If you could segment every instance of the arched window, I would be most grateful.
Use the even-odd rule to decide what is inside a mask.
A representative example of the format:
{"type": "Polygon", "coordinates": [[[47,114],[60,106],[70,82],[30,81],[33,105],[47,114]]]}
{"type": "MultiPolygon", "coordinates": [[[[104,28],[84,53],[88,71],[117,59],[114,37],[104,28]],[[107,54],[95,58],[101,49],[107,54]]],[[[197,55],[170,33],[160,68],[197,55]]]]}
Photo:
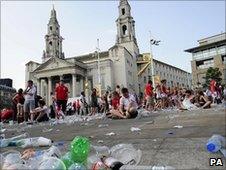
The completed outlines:
{"type": "Polygon", "coordinates": [[[122,8],[122,15],[126,14],[125,13],[125,8],[122,8]]]}
{"type": "Polygon", "coordinates": [[[50,45],[52,46],[52,41],[50,41],[49,44],[50,45]]]}
{"type": "Polygon", "coordinates": [[[125,25],[122,26],[123,35],[127,35],[127,26],[125,25]]]}
{"type": "Polygon", "coordinates": [[[50,26],[50,30],[52,30],[52,26],[50,26]]]}

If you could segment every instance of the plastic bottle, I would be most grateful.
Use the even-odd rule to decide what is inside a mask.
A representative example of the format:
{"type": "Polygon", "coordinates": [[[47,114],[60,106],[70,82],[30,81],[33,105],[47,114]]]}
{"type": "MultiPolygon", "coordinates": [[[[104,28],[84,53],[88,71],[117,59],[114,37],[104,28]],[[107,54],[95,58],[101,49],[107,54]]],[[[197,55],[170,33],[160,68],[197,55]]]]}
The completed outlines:
{"type": "Polygon", "coordinates": [[[109,168],[105,166],[107,165],[104,165],[104,163],[100,161],[99,161],[95,163],[94,163],[92,167],[88,169],[95,170],[106,170],[109,168]]]}
{"type": "Polygon", "coordinates": [[[6,139],[0,139],[0,148],[11,146],[15,146],[15,143],[13,141],[17,140],[21,138],[25,138],[29,136],[28,135],[27,133],[23,133],[23,134],[10,138],[6,139]]]}
{"type": "Polygon", "coordinates": [[[124,165],[119,169],[122,170],[137,170],[135,169],[144,170],[152,170],[152,166],[146,166],[138,165],[140,166],[134,165],[124,165]]]}
{"type": "Polygon", "coordinates": [[[51,140],[43,137],[37,137],[33,138],[28,138],[19,140],[14,142],[14,145],[20,147],[24,148],[29,147],[38,147],[47,146],[51,146],[52,142],[51,140]]]}
{"type": "Polygon", "coordinates": [[[8,169],[6,168],[14,164],[23,164],[23,159],[22,161],[20,152],[16,151],[12,151],[14,150],[3,153],[4,159],[3,164],[3,168],[1,169],[8,169]]]}
{"type": "Polygon", "coordinates": [[[168,166],[149,166],[135,165],[124,165],[119,169],[122,170],[133,170],[137,169],[142,170],[174,170],[175,168],[168,166]]]}
{"type": "Polygon", "coordinates": [[[71,165],[68,169],[69,170],[86,170],[86,167],[84,165],[77,163],[75,163],[71,165]]]}
{"type": "Polygon", "coordinates": [[[46,169],[51,170],[66,170],[66,168],[64,164],[60,159],[53,157],[48,157],[50,158],[46,158],[42,160],[40,164],[38,169],[41,170],[48,170],[46,169]]]}
{"type": "Polygon", "coordinates": [[[110,150],[111,156],[115,158],[124,164],[135,165],[136,165],[140,162],[142,154],[141,150],[136,150],[133,146],[132,144],[120,144],[113,146],[110,150]]]}
{"type": "Polygon", "coordinates": [[[59,149],[55,146],[52,146],[44,152],[44,155],[48,157],[55,157],[60,158],[61,157],[61,153],[59,149]]]}
{"type": "Polygon", "coordinates": [[[109,168],[112,170],[119,170],[121,166],[122,167],[124,164],[123,163],[116,159],[111,157],[104,157],[103,159],[102,157],[102,162],[109,168]]]}
{"type": "Polygon", "coordinates": [[[27,166],[28,165],[22,164],[20,164],[16,163],[18,164],[13,164],[8,167],[7,170],[27,170],[32,169],[27,166]]]}
{"type": "Polygon", "coordinates": [[[94,148],[96,152],[96,155],[100,158],[104,156],[108,157],[110,154],[110,149],[106,146],[93,146],[92,144],[92,148],[94,148]]]}
{"type": "Polygon", "coordinates": [[[225,138],[223,136],[219,135],[213,135],[208,141],[206,145],[206,147],[208,151],[213,153],[218,151],[223,147],[225,146],[225,138]]]}
{"type": "Polygon", "coordinates": [[[92,168],[96,166],[94,166],[97,162],[101,162],[100,158],[95,154],[92,155],[87,158],[87,169],[91,169],[89,170],[94,169],[92,168]]]}

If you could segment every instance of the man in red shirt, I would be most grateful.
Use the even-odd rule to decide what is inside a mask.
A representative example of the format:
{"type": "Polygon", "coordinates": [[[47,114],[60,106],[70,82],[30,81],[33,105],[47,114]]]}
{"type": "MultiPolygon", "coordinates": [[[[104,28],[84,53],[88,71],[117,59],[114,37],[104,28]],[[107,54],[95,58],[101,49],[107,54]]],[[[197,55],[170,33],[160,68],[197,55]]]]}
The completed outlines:
{"type": "Polygon", "coordinates": [[[59,84],[55,89],[55,94],[57,102],[57,104],[58,108],[62,108],[62,110],[65,114],[66,108],[68,97],[68,88],[64,85],[64,81],[62,79],[59,84]]]}
{"type": "Polygon", "coordinates": [[[146,104],[145,108],[148,110],[154,109],[154,104],[153,91],[152,82],[153,81],[149,80],[145,87],[145,94],[146,100],[146,104]]]}

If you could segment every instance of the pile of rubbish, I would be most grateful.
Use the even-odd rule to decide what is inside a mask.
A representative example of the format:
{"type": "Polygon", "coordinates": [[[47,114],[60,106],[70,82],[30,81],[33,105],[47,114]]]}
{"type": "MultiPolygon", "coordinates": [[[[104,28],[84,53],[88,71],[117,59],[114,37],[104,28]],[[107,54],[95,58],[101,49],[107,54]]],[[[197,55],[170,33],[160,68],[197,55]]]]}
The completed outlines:
{"type": "MultiPolygon", "coordinates": [[[[132,144],[119,144],[109,148],[106,146],[95,146],[91,145],[89,139],[85,137],[76,136],[70,144],[67,151],[64,155],[61,147],[55,146],[53,142],[49,139],[41,137],[28,138],[28,134],[25,133],[11,138],[4,138],[0,139],[0,148],[8,147],[12,146],[17,147],[24,149],[24,151],[20,153],[19,151],[14,150],[10,150],[1,154],[0,155],[0,169],[8,170],[27,169],[34,169],[71,170],[84,170],[88,169],[93,170],[106,170],[133,169],[137,169],[138,167],[142,167],[142,169],[159,169],[159,167],[143,166],[138,166],[141,159],[142,154],[141,150],[134,148],[132,144]],[[45,147],[49,146],[49,148],[45,150],[38,150],[37,146],[38,147],[45,147]]],[[[171,169],[166,167],[160,167],[160,169],[171,169]]]]}

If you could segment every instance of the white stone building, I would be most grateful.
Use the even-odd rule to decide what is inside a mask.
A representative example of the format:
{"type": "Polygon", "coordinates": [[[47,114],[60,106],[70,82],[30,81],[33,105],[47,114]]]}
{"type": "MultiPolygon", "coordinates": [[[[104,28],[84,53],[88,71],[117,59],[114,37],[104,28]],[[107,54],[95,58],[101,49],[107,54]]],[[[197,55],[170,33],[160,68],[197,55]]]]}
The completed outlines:
{"type": "MultiPolygon", "coordinates": [[[[81,91],[94,87],[98,87],[98,79],[97,70],[98,66],[97,61],[97,57],[93,57],[93,54],[89,54],[81,56],[77,56],[69,58],[65,58],[62,48],[62,41],[63,39],[60,34],[60,26],[58,23],[55,9],[52,9],[50,19],[47,28],[47,34],[45,37],[46,48],[43,52],[43,59],[42,63],[37,63],[30,60],[26,65],[26,81],[32,79],[37,86],[39,94],[45,98],[48,104],[50,101],[50,92],[53,92],[57,81],[64,79],[70,91],[69,97],[74,97],[79,95],[81,91]]],[[[119,7],[119,16],[116,21],[117,27],[117,37],[115,45],[111,47],[108,51],[100,52],[100,62],[101,86],[102,91],[108,88],[113,88],[117,85],[120,85],[132,89],[138,93],[138,87],[137,66],[136,61],[139,54],[139,50],[135,35],[135,27],[133,18],[131,15],[131,8],[127,0],[120,0],[119,7]]]]}
{"type": "MultiPolygon", "coordinates": [[[[62,48],[62,43],[63,39],[60,34],[60,26],[58,23],[55,9],[52,9],[50,19],[47,28],[47,34],[45,37],[46,48],[43,52],[42,64],[30,61],[26,64],[26,81],[32,79],[37,86],[38,90],[38,94],[45,98],[48,104],[51,100],[50,93],[54,91],[55,85],[60,79],[64,79],[69,90],[69,97],[78,97],[82,90],[88,94],[93,87],[100,88],[98,81],[98,63],[97,56],[94,57],[94,53],[86,54],[88,55],[77,56],[69,58],[65,58],[62,48]]],[[[101,52],[99,53],[100,63],[101,90],[102,94],[106,89],[114,89],[116,85],[120,85],[122,87],[126,87],[137,93],[139,92],[139,85],[143,88],[145,81],[140,80],[138,72],[139,72],[137,66],[141,67],[137,62],[140,54],[135,34],[135,22],[131,14],[131,8],[127,0],[120,0],[118,8],[119,12],[119,16],[116,21],[117,29],[116,43],[107,51],[101,52]],[[137,82],[139,77],[139,83],[137,82]]]]}

